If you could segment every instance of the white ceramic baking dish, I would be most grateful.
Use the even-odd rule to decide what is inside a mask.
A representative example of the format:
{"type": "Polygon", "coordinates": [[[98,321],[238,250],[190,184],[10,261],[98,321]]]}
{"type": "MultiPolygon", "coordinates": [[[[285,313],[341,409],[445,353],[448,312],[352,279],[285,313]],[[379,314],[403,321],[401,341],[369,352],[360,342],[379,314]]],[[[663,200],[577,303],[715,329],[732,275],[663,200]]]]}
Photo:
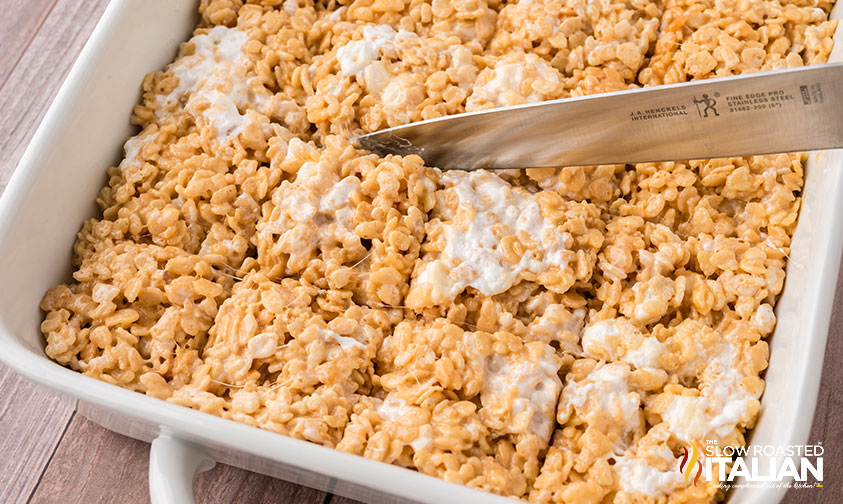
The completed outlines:
{"type": "MultiPolygon", "coordinates": [[[[43,350],[38,304],[46,289],[69,278],[71,245],[83,220],[96,214],[94,199],[105,180],[105,168],[118,160],[124,140],[134,132],[127,119],[139,96],[139,84],[147,72],[160,69],[174,58],[179,43],[187,39],[197,21],[197,0],[113,0],[80,56],[28,148],[0,203],[0,360],[29,379],[76,399],[81,413],[111,430],[152,443],[150,458],[150,487],[153,504],[192,502],[193,475],[219,461],[367,502],[489,503],[513,501],[403,469],[268,432],[147,397],[73,372],[49,360],[43,350]]],[[[807,440],[813,416],[843,241],[839,223],[843,217],[843,151],[829,151],[810,156],[803,206],[791,253],[786,286],[777,308],[779,322],[775,332],[761,416],[752,437],[753,444],[801,444],[807,440]]],[[[731,503],[775,503],[782,497],[784,489],[740,489],[730,496],[731,503]]],[[[841,50],[835,50],[833,60],[841,61],[841,50]]]]}

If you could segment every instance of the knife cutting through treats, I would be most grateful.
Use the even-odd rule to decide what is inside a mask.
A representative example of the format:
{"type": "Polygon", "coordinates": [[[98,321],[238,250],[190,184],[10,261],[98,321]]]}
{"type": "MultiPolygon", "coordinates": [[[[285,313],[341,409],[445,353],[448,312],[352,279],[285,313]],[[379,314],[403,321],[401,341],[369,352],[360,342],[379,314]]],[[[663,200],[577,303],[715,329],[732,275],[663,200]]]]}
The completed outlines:
{"type": "Polygon", "coordinates": [[[428,165],[444,169],[496,169],[553,167],[665,161],[740,156],[843,147],[843,63],[803,68],[779,70],[739,76],[569,98],[452,115],[395,127],[360,136],[355,139],[362,147],[379,154],[420,155],[428,165]]]}

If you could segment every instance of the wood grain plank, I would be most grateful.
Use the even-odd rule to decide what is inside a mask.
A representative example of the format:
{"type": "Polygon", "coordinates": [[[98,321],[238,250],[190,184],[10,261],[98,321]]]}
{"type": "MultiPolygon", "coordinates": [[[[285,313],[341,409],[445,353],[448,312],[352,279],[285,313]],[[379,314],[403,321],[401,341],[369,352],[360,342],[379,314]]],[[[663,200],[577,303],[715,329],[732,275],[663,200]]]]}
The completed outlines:
{"type": "Polygon", "coordinates": [[[34,503],[77,502],[118,502],[127,503],[148,501],[148,488],[145,478],[148,465],[148,452],[144,443],[110,432],[79,416],[75,416],[30,501],[34,503]]]}
{"type": "MultiPolygon", "coordinates": [[[[58,0],[45,19],[39,30],[0,89],[0,136],[0,193],[6,185],[28,142],[93,29],[109,0],[88,0],[81,2],[74,0],[58,0]]],[[[13,0],[3,0],[7,3],[29,4],[13,0]]]]}
{"type": "MultiPolygon", "coordinates": [[[[95,7],[105,7],[105,0],[87,2],[84,7],[71,0],[31,0],[24,2],[16,0],[1,0],[0,5],[0,48],[0,125],[0,194],[5,186],[35,128],[99,16],[95,7]],[[81,12],[83,17],[67,17],[74,10],[81,12]]],[[[56,448],[75,409],[75,403],[26,381],[5,367],[0,366],[0,476],[0,502],[23,502],[34,490],[56,448]]]]}
{"type": "Polygon", "coordinates": [[[0,0],[0,10],[3,14],[0,18],[0,63],[0,88],[9,75],[37,32],[57,0],[29,0],[24,2],[17,0],[0,0]]]}
{"type": "Polygon", "coordinates": [[[65,427],[75,408],[75,403],[65,398],[61,398],[41,387],[27,382],[7,368],[0,366],[0,432],[0,502],[7,503],[22,502],[30,495],[37,484],[39,478],[60,440],[65,427]]]}
{"type": "MultiPolygon", "coordinates": [[[[829,406],[825,411],[825,416],[821,419],[815,418],[815,424],[808,443],[821,443],[825,450],[823,455],[824,463],[824,487],[820,489],[811,488],[807,489],[790,489],[781,503],[786,504],[802,504],[835,503],[843,502],[843,488],[840,483],[843,479],[843,470],[839,461],[843,459],[843,409],[838,402],[830,399],[825,401],[829,406]]],[[[824,373],[824,380],[826,375],[839,377],[843,376],[838,372],[824,373]]],[[[838,389],[841,382],[839,381],[835,383],[834,389],[838,389]]],[[[828,389],[826,386],[821,389],[821,394],[828,389]]],[[[826,363],[830,360],[827,354],[826,363]]]]}
{"type": "MultiPolygon", "coordinates": [[[[123,504],[148,503],[148,462],[149,444],[113,433],[78,415],[72,421],[30,502],[34,504],[51,504],[57,502],[119,502],[123,504]]],[[[211,503],[231,503],[268,504],[272,503],[319,504],[326,500],[325,493],[222,464],[218,464],[214,469],[198,476],[195,485],[196,502],[200,504],[211,503]]]]}
{"type": "Polygon", "coordinates": [[[219,464],[211,470],[198,476],[195,485],[195,496],[197,504],[227,503],[239,502],[253,504],[268,504],[279,503],[302,504],[321,504],[328,500],[329,495],[323,492],[241,469],[226,465],[219,464]]]}
{"type": "Polygon", "coordinates": [[[361,502],[337,495],[333,495],[331,499],[329,504],[363,504],[361,502]]]}

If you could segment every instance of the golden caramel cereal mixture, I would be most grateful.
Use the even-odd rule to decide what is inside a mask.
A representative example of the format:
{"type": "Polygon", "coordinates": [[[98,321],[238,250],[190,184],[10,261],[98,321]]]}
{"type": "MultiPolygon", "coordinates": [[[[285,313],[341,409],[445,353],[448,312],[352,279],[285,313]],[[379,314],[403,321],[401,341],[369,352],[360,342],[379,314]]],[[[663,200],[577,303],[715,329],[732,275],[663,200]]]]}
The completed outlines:
{"type": "Polygon", "coordinates": [[[201,23],[173,64],[143,80],[143,100],[131,117],[143,130],[125,143],[125,155],[96,199],[103,216],[84,222],[74,249],[74,282],[48,290],[41,304],[47,355],[87,375],[173,403],[511,497],[539,503],[713,502],[725,497],[714,485],[690,485],[677,468],[684,446],[699,441],[741,446],[758,413],[776,300],[799,210],[805,155],[787,154],[728,159],[496,172],[441,172],[416,156],[379,158],[348,143],[352,135],[460,112],[644,86],[821,63],[828,59],[837,22],[827,18],[833,3],[823,0],[367,0],[201,0],[201,23]]]}

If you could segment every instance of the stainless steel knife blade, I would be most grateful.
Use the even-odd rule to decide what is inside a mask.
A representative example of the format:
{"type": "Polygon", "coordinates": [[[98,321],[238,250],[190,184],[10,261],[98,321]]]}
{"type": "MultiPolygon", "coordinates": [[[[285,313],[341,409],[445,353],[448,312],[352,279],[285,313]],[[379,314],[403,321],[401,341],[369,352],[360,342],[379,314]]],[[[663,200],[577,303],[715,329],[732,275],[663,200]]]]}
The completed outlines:
{"type": "Polygon", "coordinates": [[[534,103],[448,116],[382,130],[352,139],[365,149],[381,154],[419,154],[428,165],[444,169],[504,169],[630,163],[742,156],[843,147],[843,63],[782,70],[534,103]]]}

